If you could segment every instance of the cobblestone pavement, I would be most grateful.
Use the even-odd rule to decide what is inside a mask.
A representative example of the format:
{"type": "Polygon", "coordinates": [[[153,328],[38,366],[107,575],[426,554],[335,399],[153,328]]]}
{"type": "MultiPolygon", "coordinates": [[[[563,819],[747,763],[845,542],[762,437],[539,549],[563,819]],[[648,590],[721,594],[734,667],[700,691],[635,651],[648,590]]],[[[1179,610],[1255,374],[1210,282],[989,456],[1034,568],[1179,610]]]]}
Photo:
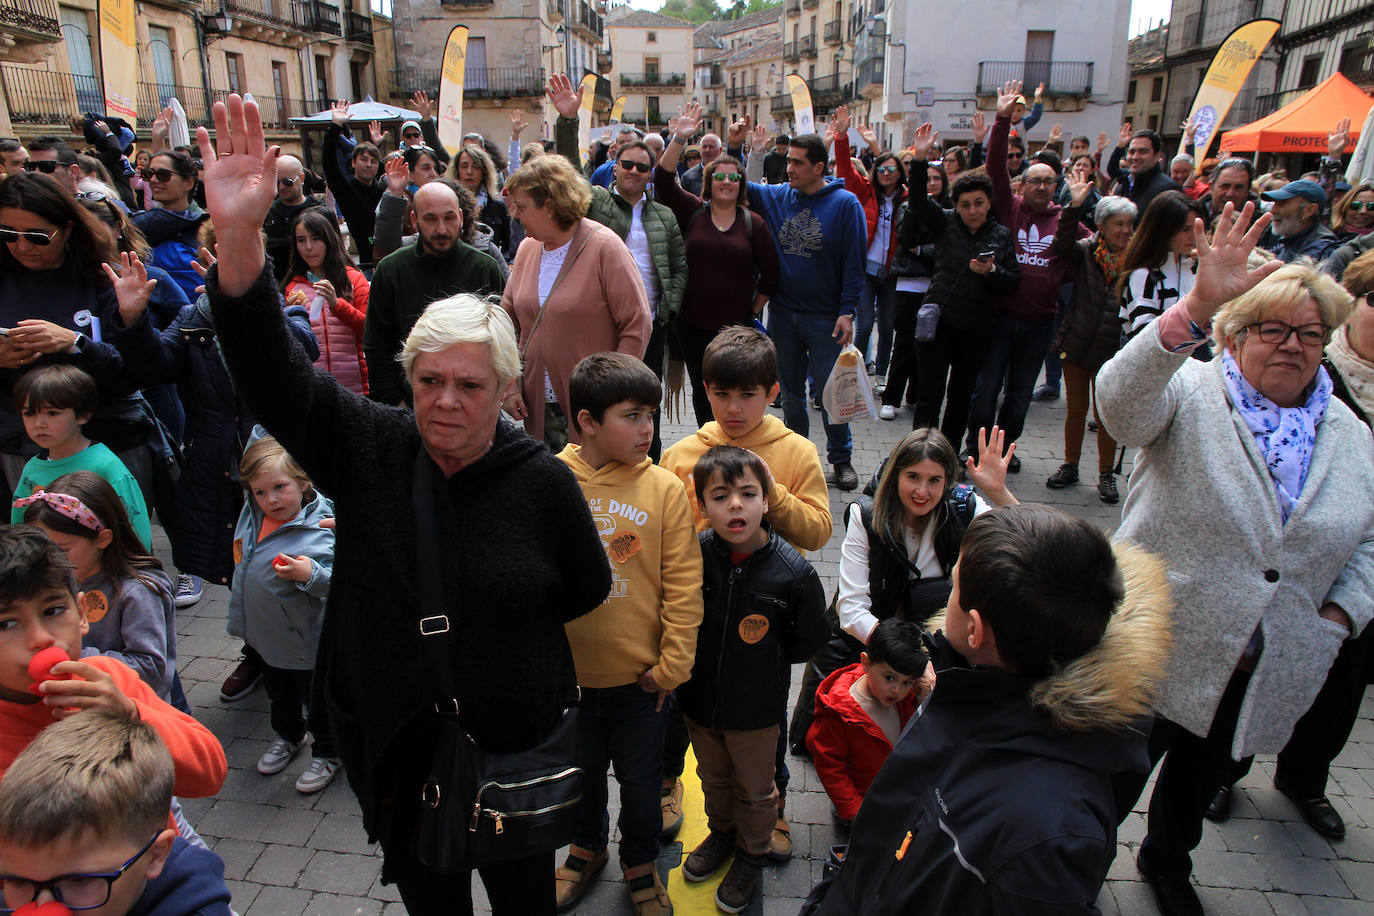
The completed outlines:
{"type": "MultiPolygon", "coordinates": [[[[298,914],[404,914],[395,889],[379,883],[380,850],[367,842],[355,800],[342,777],[319,795],[297,794],[293,782],[308,761],[300,757],[278,777],[262,777],[254,764],[272,739],[262,689],[233,706],[218,701],[218,686],[234,666],[240,646],[224,634],[228,590],[207,586],[205,599],[177,613],[181,671],[195,715],[222,739],[231,769],[218,797],[185,802],[186,814],[224,860],[236,911],[247,916],[294,916],[298,914]]],[[[1206,824],[1194,867],[1200,895],[1209,912],[1243,914],[1368,914],[1374,909],[1374,705],[1369,701],[1348,745],[1333,767],[1329,795],[1347,823],[1347,838],[1331,844],[1306,827],[1291,804],[1272,787],[1273,758],[1260,758],[1237,795],[1233,818],[1223,825],[1206,824]]],[[[791,758],[793,776],[787,804],[796,852],[792,861],[765,871],[762,896],[745,913],[794,914],[820,873],[827,847],[838,840],[829,803],[809,762],[791,758]]],[[[1020,499],[1047,501],[1110,530],[1119,522],[1119,508],[1099,503],[1090,473],[1078,487],[1050,492],[1043,481],[1060,463],[1064,409],[1062,401],[1033,404],[1018,451],[1025,465],[1011,483],[1020,499]]],[[[1119,853],[1098,904],[1105,913],[1155,914],[1149,887],[1141,882],[1134,865],[1134,851],[1144,833],[1144,813],[1137,809],[1121,828],[1119,853]]],[[[867,421],[854,424],[854,464],[862,481],[909,428],[910,413],[902,410],[894,422],[867,421]]],[[[576,911],[583,914],[629,914],[628,903],[613,862],[576,911]]],[[[810,558],[832,592],[843,532],[838,524],[829,544],[810,558]]],[[[664,870],[678,866],[683,852],[677,843],[665,846],[659,865],[664,870]]],[[[663,437],[669,444],[689,432],[686,426],[664,422],[663,437]]],[[[837,521],[850,495],[831,489],[832,510],[837,521]]],[[[1082,466],[1093,469],[1095,437],[1087,435],[1082,466]]],[[[699,902],[678,900],[679,914],[707,912],[699,902]]],[[[689,810],[685,837],[705,819],[700,810],[689,810]]],[[[823,430],[812,412],[812,439],[823,444],[823,430]]],[[[486,898],[476,880],[473,894],[482,912],[486,898]]]]}

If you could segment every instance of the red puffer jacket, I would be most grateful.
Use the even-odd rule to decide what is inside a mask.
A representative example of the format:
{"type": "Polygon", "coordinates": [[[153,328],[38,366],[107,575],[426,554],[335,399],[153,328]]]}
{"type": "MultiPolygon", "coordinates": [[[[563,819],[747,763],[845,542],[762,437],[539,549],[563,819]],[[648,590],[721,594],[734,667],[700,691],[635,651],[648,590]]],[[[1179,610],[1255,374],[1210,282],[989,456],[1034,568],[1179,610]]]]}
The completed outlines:
{"type": "MultiPolygon", "coordinates": [[[[806,736],[806,744],[821,780],[840,818],[850,821],[856,816],[866,793],[893,747],[882,731],[851,696],[851,687],[864,673],[861,664],[856,663],[835,671],[823,680],[817,691],[815,718],[806,736]]],[[[897,707],[903,728],[914,713],[917,705],[916,692],[912,691],[897,707]]]]}
{"type": "Polygon", "coordinates": [[[343,387],[358,394],[368,394],[368,379],[362,344],[363,333],[370,289],[368,281],[360,271],[349,264],[345,268],[353,290],[351,299],[340,295],[332,309],[321,301],[319,309],[313,304],[317,294],[305,276],[295,276],[286,284],[285,295],[290,305],[292,293],[298,292],[305,298],[300,303],[309,313],[311,326],[319,345],[319,356],[313,364],[334,376],[343,387]]]}

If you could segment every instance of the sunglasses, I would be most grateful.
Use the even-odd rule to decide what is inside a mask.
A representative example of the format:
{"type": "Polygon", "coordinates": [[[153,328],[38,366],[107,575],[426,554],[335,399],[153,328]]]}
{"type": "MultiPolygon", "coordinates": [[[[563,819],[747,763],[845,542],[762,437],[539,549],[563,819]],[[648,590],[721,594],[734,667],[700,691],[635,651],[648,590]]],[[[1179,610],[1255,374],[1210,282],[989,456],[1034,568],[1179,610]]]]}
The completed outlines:
{"type": "Polygon", "coordinates": [[[713,181],[727,181],[733,184],[741,182],[742,176],[737,172],[716,172],[712,174],[713,181]]]}
{"type": "Polygon", "coordinates": [[[48,233],[38,230],[20,230],[9,227],[0,226],[0,242],[15,243],[22,239],[36,246],[46,246],[51,244],[56,235],[60,233],[61,229],[48,233]]]}
{"type": "Polygon", "coordinates": [[[890,165],[880,165],[875,170],[877,174],[891,174],[897,172],[897,167],[890,165]]]}
{"type": "Polygon", "coordinates": [[[96,190],[94,191],[80,191],[75,195],[78,200],[94,202],[104,202],[108,200],[108,195],[103,191],[96,190]]]}
{"type": "Polygon", "coordinates": [[[626,160],[622,160],[617,163],[617,167],[628,170],[634,170],[643,173],[647,173],[651,171],[652,167],[650,164],[642,162],[626,160]]]}
{"type": "Polygon", "coordinates": [[[1024,153],[1017,151],[1009,151],[1007,155],[1009,159],[1010,158],[1015,158],[1020,159],[1024,157],[1024,153]]]}
{"type": "Polygon", "coordinates": [[[31,159],[25,161],[23,165],[25,170],[29,172],[39,172],[50,175],[55,173],[60,164],[55,160],[36,161],[31,159]]]}
{"type": "Polygon", "coordinates": [[[1374,201],[1363,202],[1359,201],[1353,201],[1348,206],[1349,212],[1369,212],[1374,213],[1374,201]]]}
{"type": "Polygon", "coordinates": [[[162,183],[169,182],[177,173],[170,169],[162,168],[158,169],[146,168],[141,170],[141,175],[145,181],[151,181],[155,180],[162,183]]]}
{"type": "Polygon", "coordinates": [[[278,185],[284,187],[289,188],[294,186],[297,180],[293,178],[280,178],[276,181],[278,185]]]}
{"type": "Polygon", "coordinates": [[[402,135],[404,139],[420,139],[422,135],[417,132],[407,132],[402,135]]]}

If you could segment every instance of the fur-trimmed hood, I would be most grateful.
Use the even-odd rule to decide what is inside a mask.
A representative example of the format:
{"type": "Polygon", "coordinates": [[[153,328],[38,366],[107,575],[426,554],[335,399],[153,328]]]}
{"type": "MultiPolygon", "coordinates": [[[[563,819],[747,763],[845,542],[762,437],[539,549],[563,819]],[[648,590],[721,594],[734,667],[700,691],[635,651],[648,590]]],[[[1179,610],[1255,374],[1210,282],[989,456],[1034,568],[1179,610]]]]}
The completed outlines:
{"type": "MultiPolygon", "coordinates": [[[[1151,714],[1153,698],[1162,680],[1172,644],[1171,627],[1172,605],[1163,563],[1140,546],[1117,540],[1112,546],[1124,580],[1124,599],[1109,622],[1102,639],[1090,652],[1039,680],[1028,682],[1029,701],[1034,708],[1047,714],[1056,729],[1079,732],[1127,728],[1140,717],[1151,714]]],[[[928,632],[944,628],[944,614],[927,622],[928,632]]]]}

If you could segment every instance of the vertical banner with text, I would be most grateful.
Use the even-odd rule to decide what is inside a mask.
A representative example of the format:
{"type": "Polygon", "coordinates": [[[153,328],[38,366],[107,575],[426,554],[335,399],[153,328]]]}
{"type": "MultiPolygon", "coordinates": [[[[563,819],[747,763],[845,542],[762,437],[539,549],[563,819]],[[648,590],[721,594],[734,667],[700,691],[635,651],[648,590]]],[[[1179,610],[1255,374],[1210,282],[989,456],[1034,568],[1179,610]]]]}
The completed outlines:
{"type": "Polygon", "coordinates": [[[1266,48],[1281,24],[1277,19],[1256,19],[1241,25],[1231,32],[1218,49],[1196,93],[1190,111],[1195,129],[1195,159],[1199,164],[1205,159],[1224,119],[1259,57],[1266,48]]]}
{"type": "Polygon", "coordinates": [[[816,129],[810,92],[806,82],[802,77],[796,74],[788,74],[787,79],[795,116],[795,133],[800,134],[816,133],[816,129]]]}
{"type": "Polygon", "coordinates": [[[582,97],[579,112],[579,147],[584,159],[589,156],[591,140],[591,131],[597,79],[596,74],[588,73],[581,80],[582,97]]]}
{"type": "Polygon", "coordinates": [[[104,100],[104,114],[125,120],[131,127],[136,129],[137,115],[136,101],[139,76],[136,27],[136,10],[134,0],[99,0],[98,5],[100,58],[104,100]]]}
{"type": "Polygon", "coordinates": [[[446,42],[442,63],[438,105],[438,135],[440,143],[451,156],[455,156],[461,147],[463,134],[462,119],[466,53],[469,30],[466,26],[458,25],[451,29],[446,42]]]}
{"type": "Polygon", "coordinates": [[[610,114],[610,123],[619,123],[622,117],[626,101],[626,97],[622,95],[616,99],[612,106],[610,114]]]}

